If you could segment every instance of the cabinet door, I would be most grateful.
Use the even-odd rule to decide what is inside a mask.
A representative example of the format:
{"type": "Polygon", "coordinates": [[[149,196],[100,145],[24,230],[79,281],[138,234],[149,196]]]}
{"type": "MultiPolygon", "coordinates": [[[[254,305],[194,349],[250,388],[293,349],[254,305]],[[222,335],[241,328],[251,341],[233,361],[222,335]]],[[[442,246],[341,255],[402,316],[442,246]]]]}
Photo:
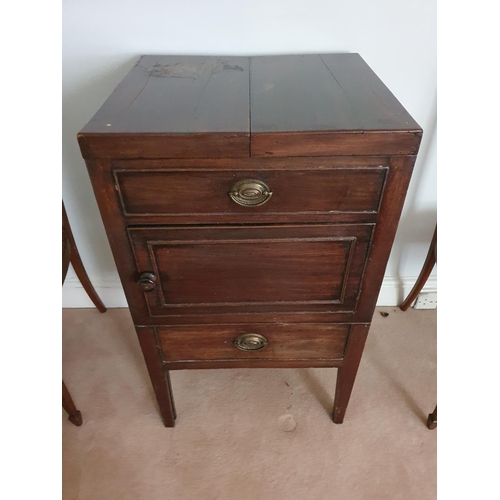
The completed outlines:
{"type": "Polygon", "coordinates": [[[144,287],[144,313],[151,317],[188,316],[228,314],[353,311],[357,301],[369,241],[372,233],[373,224],[339,224],[335,225],[225,227],[171,228],[132,228],[128,230],[136,261],[138,285],[144,287]]]}

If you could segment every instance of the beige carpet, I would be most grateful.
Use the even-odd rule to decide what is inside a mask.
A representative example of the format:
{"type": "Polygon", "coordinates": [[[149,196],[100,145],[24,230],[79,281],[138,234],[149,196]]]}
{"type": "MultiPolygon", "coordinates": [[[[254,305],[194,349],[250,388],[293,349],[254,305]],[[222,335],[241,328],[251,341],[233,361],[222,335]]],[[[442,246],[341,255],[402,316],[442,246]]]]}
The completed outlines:
{"type": "Polygon", "coordinates": [[[114,309],[102,314],[92,309],[67,309],[63,311],[63,377],[78,407],[83,413],[84,425],[78,428],[69,423],[63,411],[63,500],[70,500],[174,500],[326,500],[434,499],[436,495],[436,430],[430,432],[425,425],[426,415],[433,410],[436,400],[436,311],[410,310],[404,313],[395,308],[377,308],[344,424],[335,426],[330,419],[336,376],[336,369],[256,369],[183,371],[171,372],[178,417],[175,429],[163,428],[128,310],[114,309]],[[389,317],[382,317],[380,311],[389,312],[389,317]]]}

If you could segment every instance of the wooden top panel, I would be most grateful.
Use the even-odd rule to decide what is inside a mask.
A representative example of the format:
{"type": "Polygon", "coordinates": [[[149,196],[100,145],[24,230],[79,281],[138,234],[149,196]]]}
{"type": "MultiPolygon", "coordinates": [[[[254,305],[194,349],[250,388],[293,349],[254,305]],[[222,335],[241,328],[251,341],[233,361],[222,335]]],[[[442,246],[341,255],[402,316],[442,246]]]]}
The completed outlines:
{"type": "Polygon", "coordinates": [[[377,131],[421,131],[420,127],[383,83],[358,54],[331,54],[327,55],[301,55],[253,57],[250,64],[251,114],[251,134],[277,132],[360,131],[364,132],[377,131]]]}
{"type": "Polygon", "coordinates": [[[260,157],[417,154],[422,132],[419,126],[358,54],[267,56],[260,57],[142,56],[137,63],[78,136],[83,158],[227,158],[260,157]]]}
{"type": "Polygon", "coordinates": [[[149,134],[153,133],[172,134],[213,133],[222,132],[249,133],[249,60],[245,57],[162,56],[147,55],[141,57],[136,64],[82,131],[83,134],[111,134],[120,133],[149,134]]]}

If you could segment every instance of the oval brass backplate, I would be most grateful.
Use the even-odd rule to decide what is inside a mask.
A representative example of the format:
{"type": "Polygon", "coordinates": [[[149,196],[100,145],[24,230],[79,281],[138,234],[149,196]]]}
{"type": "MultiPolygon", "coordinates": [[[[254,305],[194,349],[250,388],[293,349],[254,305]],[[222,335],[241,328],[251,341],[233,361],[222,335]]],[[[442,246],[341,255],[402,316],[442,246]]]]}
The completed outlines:
{"type": "Polygon", "coordinates": [[[242,206],[250,207],[263,205],[271,198],[272,193],[268,185],[262,181],[253,179],[248,179],[242,180],[234,184],[229,193],[230,198],[236,203],[242,206]]]}
{"type": "Polygon", "coordinates": [[[259,350],[267,346],[268,343],[266,338],[260,334],[250,333],[246,333],[248,334],[243,334],[235,338],[233,342],[236,347],[241,350],[246,351],[250,351],[259,350]]]}

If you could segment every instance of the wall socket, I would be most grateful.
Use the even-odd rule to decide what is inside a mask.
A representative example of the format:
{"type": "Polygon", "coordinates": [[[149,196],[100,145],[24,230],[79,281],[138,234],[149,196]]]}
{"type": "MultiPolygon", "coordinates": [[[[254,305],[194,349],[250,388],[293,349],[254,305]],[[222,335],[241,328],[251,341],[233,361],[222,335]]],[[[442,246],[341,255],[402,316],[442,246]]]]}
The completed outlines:
{"type": "Polygon", "coordinates": [[[433,309],[437,308],[437,292],[425,292],[419,294],[413,306],[416,309],[433,309]]]}

